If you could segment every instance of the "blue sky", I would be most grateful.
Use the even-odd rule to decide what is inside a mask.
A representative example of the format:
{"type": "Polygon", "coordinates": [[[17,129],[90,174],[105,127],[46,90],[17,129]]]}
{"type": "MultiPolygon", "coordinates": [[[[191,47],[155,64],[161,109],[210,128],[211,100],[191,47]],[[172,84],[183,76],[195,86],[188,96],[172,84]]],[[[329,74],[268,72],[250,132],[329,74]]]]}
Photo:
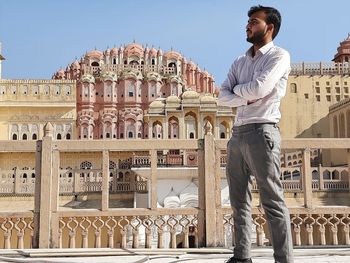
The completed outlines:
{"type": "Polygon", "coordinates": [[[281,30],[275,41],[276,44],[287,49],[291,54],[292,62],[308,62],[331,61],[340,42],[345,39],[350,31],[349,14],[350,0],[321,1],[317,0],[272,0],[268,1],[238,0],[113,0],[0,0],[0,38],[3,54],[6,59],[3,63],[3,78],[12,79],[49,79],[54,72],[79,58],[86,52],[95,48],[101,50],[130,43],[134,40],[141,44],[158,47],[165,51],[171,48],[180,52],[213,74],[217,85],[221,84],[233,59],[250,47],[245,38],[245,26],[247,19],[246,13],[250,6],[258,4],[274,6],[281,11],[283,20],[281,30]]]}

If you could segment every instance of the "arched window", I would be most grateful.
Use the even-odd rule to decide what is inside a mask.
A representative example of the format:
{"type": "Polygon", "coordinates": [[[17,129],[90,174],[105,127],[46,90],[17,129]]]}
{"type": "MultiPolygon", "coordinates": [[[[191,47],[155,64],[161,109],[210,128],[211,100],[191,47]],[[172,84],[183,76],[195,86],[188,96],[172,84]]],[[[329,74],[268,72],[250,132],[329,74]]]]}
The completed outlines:
{"type": "Polygon", "coordinates": [[[113,58],[113,64],[118,64],[116,62],[116,58],[113,58]]]}
{"type": "Polygon", "coordinates": [[[93,62],[92,61],[91,66],[98,67],[99,65],[99,63],[97,62],[93,62]]]}
{"type": "Polygon", "coordinates": [[[88,127],[83,127],[83,138],[87,138],[88,136],[88,127]]]}
{"type": "Polygon", "coordinates": [[[151,63],[153,65],[155,65],[155,58],[152,58],[151,63]]]}
{"type": "Polygon", "coordinates": [[[157,121],[153,123],[153,138],[162,138],[163,128],[162,129],[162,124],[158,121],[157,121]]]}
{"type": "Polygon", "coordinates": [[[174,74],[177,74],[177,68],[176,63],[172,62],[168,64],[168,67],[172,68],[174,70],[174,74]]]}
{"type": "Polygon", "coordinates": [[[157,85],[153,84],[150,89],[150,93],[151,97],[154,97],[156,93],[156,86],[157,85]]]}
{"type": "Polygon", "coordinates": [[[228,124],[224,121],[225,122],[221,122],[219,125],[219,128],[220,138],[223,139],[227,138],[229,136],[228,131],[228,124]]]}
{"type": "Polygon", "coordinates": [[[297,93],[297,87],[296,83],[291,83],[290,86],[290,92],[293,93],[297,93]]]}
{"type": "Polygon", "coordinates": [[[185,121],[186,137],[191,139],[195,139],[196,137],[197,131],[196,118],[194,113],[190,112],[191,113],[187,113],[185,117],[185,121]]]}
{"type": "Polygon", "coordinates": [[[135,122],[135,120],[130,118],[126,120],[126,134],[127,138],[134,138],[135,133],[136,135],[135,125],[136,127],[135,122]]]}
{"type": "Polygon", "coordinates": [[[129,97],[133,97],[134,95],[135,90],[135,86],[132,84],[130,84],[128,88],[128,95],[129,97]]]}
{"type": "Polygon", "coordinates": [[[37,136],[34,132],[34,134],[32,134],[32,140],[37,140],[37,136]]]}
{"type": "Polygon", "coordinates": [[[106,138],[110,138],[110,133],[107,132],[106,134],[106,138]]]}
{"type": "Polygon", "coordinates": [[[22,140],[27,140],[27,134],[23,134],[22,136],[22,140]]]}
{"type": "Polygon", "coordinates": [[[12,136],[12,140],[17,140],[18,139],[17,134],[13,134],[12,136]]]}
{"type": "Polygon", "coordinates": [[[59,132],[57,135],[57,140],[61,140],[62,138],[61,134],[59,132]]]}
{"type": "Polygon", "coordinates": [[[132,60],[132,62],[131,60],[129,64],[132,65],[139,65],[139,62],[135,60],[132,60]]]}
{"type": "Polygon", "coordinates": [[[178,119],[176,117],[172,117],[169,119],[168,132],[168,138],[173,139],[175,139],[179,137],[178,134],[179,136],[179,130],[178,119]]]}
{"type": "Polygon", "coordinates": [[[71,139],[71,134],[69,133],[66,134],[66,139],[69,140],[71,139]]]}

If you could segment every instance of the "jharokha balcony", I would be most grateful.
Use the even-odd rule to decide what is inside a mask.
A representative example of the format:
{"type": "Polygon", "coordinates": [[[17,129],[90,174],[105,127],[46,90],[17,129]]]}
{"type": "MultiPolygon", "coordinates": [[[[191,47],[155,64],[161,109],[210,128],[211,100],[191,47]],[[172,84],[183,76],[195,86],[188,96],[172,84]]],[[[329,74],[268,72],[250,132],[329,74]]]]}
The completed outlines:
{"type": "MultiPolygon", "coordinates": [[[[149,248],[230,247],[234,244],[233,233],[232,211],[229,202],[225,173],[227,139],[214,139],[210,125],[206,125],[204,139],[124,140],[95,140],[85,141],[77,140],[65,141],[52,139],[52,126],[47,123],[44,138],[38,141],[0,141],[1,158],[25,153],[35,158],[35,168],[9,168],[1,161],[0,203],[2,208],[0,214],[0,249],[17,248],[149,248]],[[73,167],[74,160],[87,158],[99,164],[94,166],[89,160],[73,167]],[[179,185],[184,182],[189,185],[179,190],[179,185]]],[[[350,245],[350,200],[349,183],[350,141],[346,139],[288,139],[282,141],[281,178],[291,216],[293,240],[295,246],[334,245],[350,245]],[[327,151],[342,151],[348,162],[341,166],[324,165],[327,151]]],[[[257,185],[253,179],[252,191],[254,199],[252,215],[255,237],[252,241],[258,246],[271,245],[264,211],[260,204],[257,185]]]]}

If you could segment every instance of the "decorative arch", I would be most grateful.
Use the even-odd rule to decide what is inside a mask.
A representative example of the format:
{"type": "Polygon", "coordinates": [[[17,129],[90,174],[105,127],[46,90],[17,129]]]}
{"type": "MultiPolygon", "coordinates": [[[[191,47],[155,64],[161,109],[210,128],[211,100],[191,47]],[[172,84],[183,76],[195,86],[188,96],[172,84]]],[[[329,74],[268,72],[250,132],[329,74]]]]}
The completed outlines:
{"type": "Polygon", "coordinates": [[[293,93],[297,93],[297,84],[295,83],[291,83],[290,86],[290,92],[293,93]]]}
{"type": "Polygon", "coordinates": [[[155,121],[152,126],[152,137],[155,138],[162,139],[163,137],[163,127],[161,122],[159,121],[155,121]]]}
{"type": "Polygon", "coordinates": [[[177,73],[177,66],[175,62],[170,62],[168,65],[168,67],[173,69],[174,71],[175,76],[177,73]]]}
{"type": "Polygon", "coordinates": [[[226,121],[222,121],[219,125],[219,137],[220,139],[224,139],[229,137],[229,126],[227,122],[226,121]]]}
{"type": "Polygon", "coordinates": [[[197,118],[196,114],[192,112],[188,112],[185,116],[185,122],[186,138],[189,139],[196,139],[197,137],[197,118]]]}
{"type": "Polygon", "coordinates": [[[126,129],[126,134],[127,138],[132,139],[132,138],[136,138],[136,121],[134,119],[130,118],[128,118],[125,123],[126,129]]]}
{"type": "Polygon", "coordinates": [[[178,139],[179,137],[179,121],[177,117],[173,116],[169,118],[168,123],[168,138],[171,139],[178,139]]]}

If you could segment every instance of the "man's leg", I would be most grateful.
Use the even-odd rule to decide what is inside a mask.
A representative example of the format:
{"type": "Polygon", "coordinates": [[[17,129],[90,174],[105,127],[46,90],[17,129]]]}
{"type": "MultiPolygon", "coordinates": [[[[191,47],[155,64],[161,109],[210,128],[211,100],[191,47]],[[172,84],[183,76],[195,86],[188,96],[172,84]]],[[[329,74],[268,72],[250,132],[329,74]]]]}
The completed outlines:
{"type": "Polygon", "coordinates": [[[234,252],[234,257],[238,259],[246,259],[250,258],[251,240],[251,227],[252,223],[251,214],[251,199],[252,201],[250,185],[250,173],[241,153],[239,138],[233,135],[228,144],[227,151],[227,162],[226,173],[229,189],[231,206],[233,210],[235,243],[234,252]]]}
{"type": "Polygon", "coordinates": [[[293,262],[293,249],[290,222],[290,216],[284,200],[282,185],[279,178],[280,176],[280,134],[278,128],[272,125],[265,125],[260,128],[246,141],[248,164],[257,181],[260,193],[261,201],[268,220],[274,253],[275,262],[288,263],[293,262]]]}

